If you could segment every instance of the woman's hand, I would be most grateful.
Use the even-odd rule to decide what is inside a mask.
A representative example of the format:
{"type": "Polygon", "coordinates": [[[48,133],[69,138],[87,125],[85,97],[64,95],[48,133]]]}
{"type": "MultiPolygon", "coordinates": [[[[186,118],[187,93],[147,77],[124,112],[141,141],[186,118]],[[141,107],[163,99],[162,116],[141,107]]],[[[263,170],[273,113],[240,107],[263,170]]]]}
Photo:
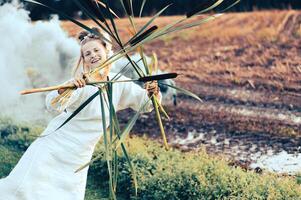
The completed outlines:
{"type": "Polygon", "coordinates": [[[86,85],[86,81],[85,77],[86,78],[84,74],[82,72],[80,75],[76,77],[71,81],[77,88],[81,88],[85,86],[86,85]]]}
{"type": "MultiPolygon", "coordinates": [[[[67,83],[67,84],[69,83],[73,84],[76,88],[81,88],[85,86],[86,84],[86,79],[85,75],[81,73],[80,75],[74,78],[67,83]]],[[[60,94],[61,94],[67,90],[68,89],[62,89],[64,88],[58,90],[59,95],[60,94]]]]}
{"type": "Polygon", "coordinates": [[[158,85],[157,81],[148,81],[150,82],[146,82],[144,85],[144,88],[147,90],[149,98],[150,97],[153,95],[155,95],[158,99],[160,95],[160,92],[159,94],[160,89],[158,85]]]}

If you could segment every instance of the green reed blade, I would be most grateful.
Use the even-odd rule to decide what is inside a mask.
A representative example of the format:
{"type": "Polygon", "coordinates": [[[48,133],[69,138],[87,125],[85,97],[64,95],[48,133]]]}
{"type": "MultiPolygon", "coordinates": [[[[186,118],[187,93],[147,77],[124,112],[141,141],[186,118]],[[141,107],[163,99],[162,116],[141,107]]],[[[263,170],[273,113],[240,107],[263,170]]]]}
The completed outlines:
{"type": "Polygon", "coordinates": [[[143,0],[142,4],[141,5],[139,13],[139,17],[141,18],[144,6],[145,6],[146,0],[143,0]]]}
{"type": "MultiPolygon", "coordinates": [[[[111,8],[109,9],[110,13],[112,13],[116,18],[120,19],[120,17],[115,13],[117,12],[114,12],[111,8]]],[[[105,7],[106,7],[104,3],[99,0],[95,0],[97,4],[102,6],[105,7]]]]}
{"type": "Polygon", "coordinates": [[[93,1],[93,2],[90,0],[81,1],[83,0],[71,0],[74,1],[79,8],[84,12],[84,14],[91,18],[95,23],[99,24],[98,21],[99,19],[103,24],[105,20],[105,18],[102,13],[101,13],[99,9],[95,8],[97,7],[97,3],[93,1]]]}
{"type": "Polygon", "coordinates": [[[171,5],[173,4],[170,4],[168,5],[154,15],[141,29],[124,45],[125,46],[129,44],[129,41],[130,41],[134,39],[140,35],[143,31],[145,31],[148,26],[158,17],[171,5]]]}
{"type": "Polygon", "coordinates": [[[119,147],[121,143],[123,143],[126,137],[129,133],[133,127],[139,116],[142,111],[148,103],[149,103],[150,99],[145,103],[144,103],[131,119],[127,124],[123,131],[122,132],[120,136],[120,138],[116,145],[115,149],[116,151],[119,147]]]}
{"type": "Polygon", "coordinates": [[[54,8],[51,7],[45,4],[41,3],[37,1],[31,0],[24,0],[24,1],[35,4],[45,7],[55,12],[60,14],[62,16],[69,20],[80,27],[90,32],[93,32],[93,30],[80,22],[71,17],[67,15],[63,12],[54,8]]]}
{"type": "Polygon", "coordinates": [[[75,172],[76,173],[87,167],[93,163],[97,160],[103,157],[103,154],[99,153],[101,154],[92,159],[88,162],[77,169],[75,172]]]}
{"type": "Polygon", "coordinates": [[[223,2],[223,0],[206,0],[208,1],[204,1],[198,5],[186,14],[186,17],[189,18],[193,16],[201,14],[209,11],[215,8],[223,2]]]}
{"type": "Polygon", "coordinates": [[[109,18],[112,26],[113,26],[114,31],[116,35],[116,41],[118,41],[117,43],[121,46],[119,47],[123,47],[121,39],[119,35],[118,30],[115,23],[114,18],[110,11],[110,7],[109,6],[108,1],[105,1],[105,5],[107,10],[109,14],[109,18]]]}
{"type": "Polygon", "coordinates": [[[215,12],[220,13],[224,12],[228,10],[240,2],[240,0],[224,0],[218,7],[213,10],[215,12]]]}
{"type": "Polygon", "coordinates": [[[133,46],[149,36],[150,35],[159,28],[158,27],[158,26],[155,25],[151,27],[144,32],[140,35],[132,40],[133,41],[129,41],[130,45],[133,46]]]}
{"type": "Polygon", "coordinates": [[[59,130],[62,127],[73,118],[84,108],[95,98],[99,95],[99,91],[98,91],[95,93],[84,102],[66,119],[55,131],[59,130]]]}
{"type": "Polygon", "coordinates": [[[160,103],[156,97],[155,98],[156,104],[158,105],[159,109],[165,116],[169,121],[170,119],[170,117],[169,116],[162,105],[160,103]]]}
{"type": "Polygon", "coordinates": [[[185,94],[194,98],[201,102],[203,102],[203,100],[195,94],[185,89],[181,88],[171,85],[163,83],[157,83],[160,85],[164,85],[177,90],[184,94],[185,94]]]}
{"type": "MultiPolygon", "coordinates": [[[[138,185],[136,172],[134,166],[131,161],[126,149],[125,145],[122,142],[121,144],[121,148],[123,153],[130,168],[131,174],[132,174],[132,178],[134,183],[135,191],[135,195],[137,195],[138,189],[138,185]]],[[[113,118],[113,122],[114,128],[116,129],[116,133],[119,140],[121,136],[120,124],[119,126],[119,124],[116,112],[114,106],[112,106],[113,113],[112,111],[113,118]]],[[[116,140],[114,140],[113,142],[114,144],[116,140]]]]}
{"type": "Polygon", "coordinates": [[[117,191],[117,187],[118,175],[118,155],[116,150],[114,153],[113,151],[113,188],[115,192],[117,191]]]}
{"type": "Polygon", "coordinates": [[[108,137],[106,129],[106,116],[104,107],[103,92],[101,88],[99,88],[99,92],[101,108],[102,121],[104,138],[105,150],[106,159],[108,168],[109,176],[109,181],[110,197],[116,200],[116,197],[113,186],[112,166],[112,149],[110,143],[110,142],[108,139],[108,137]]]}
{"type": "Polygon", "coordinates": [[[182,30],[190,28],[201,25],[202,24],[206,23],[217,18],[218,17],[222,15],[220,14],[215,14],[211,15],[207,17],[200,20],[195,21],[191,23],[188,23],[181,26],[178,26],[172,29],[167,30],[167,31],[162,33],[155,38],[158,38],[162,36],[173,32],[182,31],[182,30]]]}
{"type": "Polygon", "coordinates": [[[165,150],[169,150],[169,146],[167,140],[165,131],[163,125],[159,110],[154,96],[151,97],[151,98],[155,111],[156,115],[156,119],[157,119],[160,130],[164,144],[165,150]]]}
{"type": "MultiPolygon", "coordinates": [[[[106,22],[105,18],[101,12],[95,8],[93,4],[90,0],[84,1],[77,0],[73,0],[78,7],[82,10],[84,14],[91,18],[100,28],[106,32],[112,37],[115,36],[109,28],[107,29],[100,23],[99,22],[96,18],[96,17],[101,20],[100,21],[104,23],[106,22]],[[92,9],[93,11],[89,10],[92,9]],[[84,2],[85,4],[85,5],[83,4],[84,2]]],[[[101,36],[97,32],[96,35],[101,36]]],[[[104,39],[107,41],[110,41],[106,39],[104,39]]]]}
{"type": "Polygon", "coordinates": [[[133,12],[132,1],[130,0],[123,0],[121,1],[125,11],[127,12],[125,13],[129,16],[133,16],[133,12]]]}

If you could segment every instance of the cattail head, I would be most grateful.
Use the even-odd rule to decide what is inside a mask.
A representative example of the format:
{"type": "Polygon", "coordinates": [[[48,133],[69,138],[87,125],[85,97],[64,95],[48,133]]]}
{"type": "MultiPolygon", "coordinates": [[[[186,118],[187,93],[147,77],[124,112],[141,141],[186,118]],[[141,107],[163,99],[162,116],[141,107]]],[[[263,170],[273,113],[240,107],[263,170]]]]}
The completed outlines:
{"type": "Polygon", "coordinates": [[[155,25],[156,26],[153,26],[148,29],[137,37],[133,39],[130,41],[130,45],[133,46],[135,45],[146,38],[150,35],[156,30],[159,28],[155,25]]]}
{"type": "Polygon", "coordinates": [[[204,1],[198,5],[197,5],[190,11],[186,14],[186,17],[189,18],[197,14],[203,13],[209,10],[207,9],[209,8],[215,4],[219,2],[222,2],[222,0],[207,0],[205,1],[204,1]]]}

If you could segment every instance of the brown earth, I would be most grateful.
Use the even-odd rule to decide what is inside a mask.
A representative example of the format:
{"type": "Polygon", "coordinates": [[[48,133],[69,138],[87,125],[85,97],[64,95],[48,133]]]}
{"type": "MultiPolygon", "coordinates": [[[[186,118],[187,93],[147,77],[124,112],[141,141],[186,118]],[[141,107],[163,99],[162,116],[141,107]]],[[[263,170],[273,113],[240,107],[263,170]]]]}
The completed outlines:
{"type": "MultiPolygon", "coordinates": [[[[171,118],[170,122],[165,118],[164,122],[169,141],[171,145],[187,150],[204,147],[211,153],[221,153],[229,158],[247,164],[255,154],[263,154],[269,151],[275,153],[284,150],[295,153],[300,151],[301,141],[301,11],[263,11],[261,12],[226,14],[204,25],[188,30],[166,36],[145,46],[145,50],[149,54],[155,51],[159,60],[159,66],[163,69],[181,74],[176,80],[177,85],[190,90],[200,96],[205,102],[200,103],[184,95],[180,94],[178,98],[179,102],[177,106],[169,105],[165,106],[171,118]]],[[[153,112],[140,118],[133,131],[138,134],[146,134],[154,138],[161,138],[153,112]]],[[[128,33],[127,28],[128,24],[124,18],[117,22],[122,38],[126,40],[128,33]]],[[[61,25],[73,36],[81,29],[69,22],[65,22],[61,25]]],[[[176,16],[174,17],[161,17],[155,23],[160,27],[182,17],[176,16]]],[[[127,110],[120,114],[121,121],[125,123],[132,113],[127,110]]],[[[144,24],[149,18],[138,19],[138,27],[144,24]]],[[[87,25],[92,26],[92,21],[85,21],[87,25]]]]}

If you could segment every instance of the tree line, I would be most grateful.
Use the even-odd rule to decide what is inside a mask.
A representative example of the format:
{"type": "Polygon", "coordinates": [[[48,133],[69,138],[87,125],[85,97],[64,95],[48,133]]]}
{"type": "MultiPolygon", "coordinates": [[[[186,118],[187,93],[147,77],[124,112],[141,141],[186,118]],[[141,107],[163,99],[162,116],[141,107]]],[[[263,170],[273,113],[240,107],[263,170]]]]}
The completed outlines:
{"type": "MultiPolygon", "coordinates": [[[[167,5],[172,4],[170,8],[163,13],[163,15],[181,15],[187,13],[197,5],[207,0],[147,0],[143,10],[143,15],[146,16],[152,15],[167,5]]],[[[242,1],[229,11],[236,12],[240,12],[257,10],[270,9],[301,9],[301,0],[240,0],[242,1]]],[[[63,11],[69,15],[73,17],[81,18],[85,18],[88,16],[83,15],[78,6],[71,0],[37,0],[43,3],[46,3],[51,6],[59,9],[63,11]]],[[[22,0],[20,2],[24,3],[26,9],[27,9],[31,12],[30,17],[34,20],[42,19],[46,19],[50,17],[54,12],[40,6],[25,2],[22,0]]],[[[124,13],[119,0],[107,0],[110,6],[118,15],[122,17],[124,13]]],[[[133,0],[133,9],[136,15],[138,15],[143,0],[133,0]]],[[[13,1],[11,0],[0,0],[0,4],[13,1]]],[[[89,0],[82,0],[80,1],[85,3],[89,0]]],[[[61,20],[65,17],[60,16],[61,20]]]]}

